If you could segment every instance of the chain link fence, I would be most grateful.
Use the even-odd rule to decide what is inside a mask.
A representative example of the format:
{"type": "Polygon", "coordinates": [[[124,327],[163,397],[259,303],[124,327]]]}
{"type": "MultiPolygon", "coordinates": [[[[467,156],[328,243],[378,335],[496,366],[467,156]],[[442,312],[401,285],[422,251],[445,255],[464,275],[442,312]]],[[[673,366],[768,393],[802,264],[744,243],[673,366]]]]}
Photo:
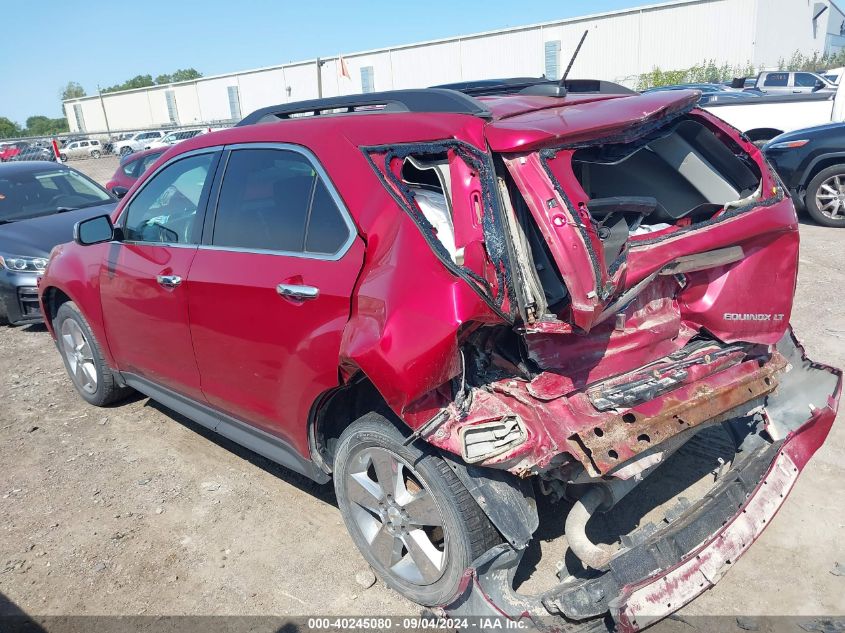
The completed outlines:
{"type": "Polygon", "coordinates": [[[234,122],[213,122],[213,123],[140,129],[61,134],[52,136],[37,136],[10,138],[0,138],[0,163],[26,161],[48,161],[61,162],[80,171],[102,185],[109,181],[119,166],[133,154],[154,147],[167,147],[201,134],[233,126],[234,122]]]}

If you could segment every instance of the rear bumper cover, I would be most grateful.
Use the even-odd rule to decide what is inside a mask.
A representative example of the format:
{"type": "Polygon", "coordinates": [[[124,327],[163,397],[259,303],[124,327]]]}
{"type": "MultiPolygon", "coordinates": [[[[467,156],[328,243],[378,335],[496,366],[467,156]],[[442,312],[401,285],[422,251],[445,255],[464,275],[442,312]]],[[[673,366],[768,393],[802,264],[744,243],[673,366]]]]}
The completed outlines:
{"type": "MultiPolygon", "coordinates": [[[[826,404],[819,406],[819,393],[815,394],[817,403],[789,409],[807,412],[786,436],[756,449],[715,486],[709,494],[661,532],[619,555],[604,575],[587,580],[560,584],[543,594],[528,596],[513,592],[511,580],[523,553],[506,544],[497,546],[480,557],[466,571],[458,595],[442,610],[453,616],[504,616],[513,620],[529,619],[543,629],[565,621],[582,623],[585,629],[605,627],[609,616],[618,631],[629,633],[639,630],[667,616],[690,602],[717,582],[758,537],[773,518],[791,490],[801,471],[826,438],[834,421],[841,389],[841,371],[808,361],[790,331],[785,338],[790,369],[825,385],[826,404]]],[[[773,404],[773,414],[780,414],[787,408],[782,398],[794,399],[794,386],[782,385],[781,401],[773,404]]]]}

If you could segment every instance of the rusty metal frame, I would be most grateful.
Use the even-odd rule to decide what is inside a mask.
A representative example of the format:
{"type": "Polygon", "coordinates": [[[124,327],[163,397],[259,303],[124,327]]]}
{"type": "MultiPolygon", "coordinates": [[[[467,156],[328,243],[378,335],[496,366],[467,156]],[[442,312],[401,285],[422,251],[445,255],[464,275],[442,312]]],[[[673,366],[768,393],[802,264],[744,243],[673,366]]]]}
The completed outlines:
{"type": "Polygon", "coordinates": [[[692,397],[680,399],[671,397],[671,393],[664,398],[658,414],[646,416],[637,411],[636,407],[614,416],[606,423],[591,430],[573,434],[569,439],[574,455],[592,476],[603,475],[632,458],[680,433],[696,427],[710,421],[717,421],[720,416],[748,402],[766,395],[775,390],[778,384],[775,374],[786,368],[787,360],[776,351],[770,361],[755,370],[727,384],[712,387],[706,384],[696,384],[692,397]]]}

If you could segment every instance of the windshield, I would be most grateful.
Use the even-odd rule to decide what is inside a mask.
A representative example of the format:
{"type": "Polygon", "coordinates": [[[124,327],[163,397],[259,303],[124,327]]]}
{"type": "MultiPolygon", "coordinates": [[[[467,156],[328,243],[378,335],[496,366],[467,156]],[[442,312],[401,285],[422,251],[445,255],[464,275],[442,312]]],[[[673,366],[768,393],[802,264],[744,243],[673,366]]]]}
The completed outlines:
{"type": "Polygon", "coordinates": [[[112,197],[87,178],[73,171],[59,168],[41,170],[0,176],[0,222],[6,222],[52,214],[60,211],[88,207],[112,201],[112,197]]]}

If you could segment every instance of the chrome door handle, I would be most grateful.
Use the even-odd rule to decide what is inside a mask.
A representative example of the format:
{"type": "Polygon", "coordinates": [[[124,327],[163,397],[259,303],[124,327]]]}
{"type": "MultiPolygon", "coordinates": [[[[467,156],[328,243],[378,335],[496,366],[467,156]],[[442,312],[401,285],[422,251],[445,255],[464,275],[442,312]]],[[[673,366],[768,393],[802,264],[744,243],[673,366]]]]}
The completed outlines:
{"type": "Polygon", "coordinates": [[[182,278],[178,276],[174,275],[158,275],[156,278],[157,282],[162,286],[168,288],[175,288],[179,286],[182,282],[182,278]]]}
{"type": "Polygon", "coordinates": [[[319,296],[319,289],[315,287],[306,285],[301,285],[279,284],[276,289],[278,294],[283,297],[302,300],[315,299],[319,296]]]}

